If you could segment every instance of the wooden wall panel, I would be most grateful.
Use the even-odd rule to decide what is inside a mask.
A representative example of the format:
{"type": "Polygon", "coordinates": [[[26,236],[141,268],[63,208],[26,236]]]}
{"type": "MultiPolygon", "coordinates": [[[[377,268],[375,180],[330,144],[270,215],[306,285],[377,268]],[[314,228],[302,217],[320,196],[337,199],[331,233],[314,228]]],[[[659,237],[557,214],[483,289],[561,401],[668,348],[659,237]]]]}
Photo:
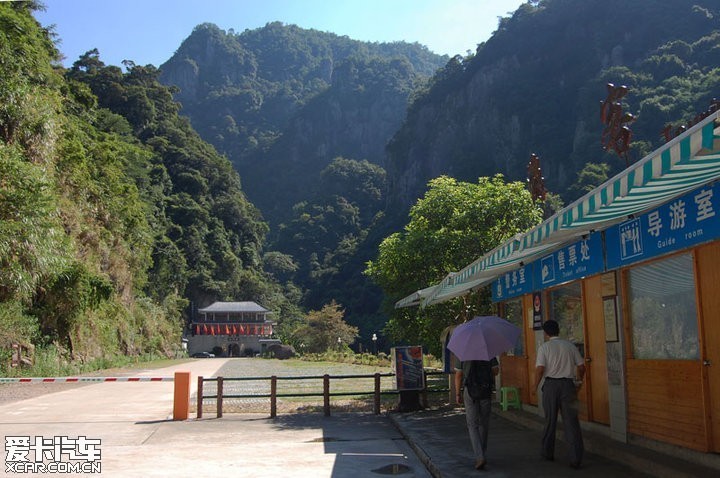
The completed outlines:
{"type": "Polygon", "coordinates": [[[700,302],[701,320],[700,324],[701,338],[701,356],[706,382],[706,388],[705,401],[706,405],[709,440],[712,444],[710,451],[720,453],[720,292],[720,240],[699,248],[696,253],[696,267],[698,271],[698,288],[700,295],[700,302]]]}
{"type": "Polygon", "coordinates": [[[527,359],[523,356],[501,356],[501,372],[502,386],[506,386],[517,387],[520,393],[522,403],[529,403],[530,397],[528,386],[528,378],[527,359]]]}
{"type": "Polygon", "coordinates": [[[593,277],[587,278],[583,281],[583,291],[586,346],[585,354],[587,371],[586,378],[586,385],[580,393],[590,395],[587,399],[588,404],[589,420],[609,425],[610,421],[609,404],[609,395],[605,324],[602,290],[602,276],[598,275],[593,277]]]}
{"type": "Polygon", "coordinates": [[[707,450],[708,446],[705,429],[706,425],[704,418],[701,376],[701,364],[697,361],[641,360],[627,360],[628,427],[628,431],[637,435],[702,451],[707,450]]]}

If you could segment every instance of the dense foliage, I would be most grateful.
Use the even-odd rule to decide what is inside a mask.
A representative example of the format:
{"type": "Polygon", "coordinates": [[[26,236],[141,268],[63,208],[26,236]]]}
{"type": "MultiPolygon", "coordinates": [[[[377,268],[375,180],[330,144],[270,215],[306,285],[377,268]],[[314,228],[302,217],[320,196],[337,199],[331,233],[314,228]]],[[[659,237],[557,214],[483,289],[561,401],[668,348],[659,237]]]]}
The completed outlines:
{"type": "Polygon", "coordinates": [[[433,73],[447,58],[433,54],[419,44],[361,42],[333,34],[275,22],[261,28],[240,33],[226,32],[211,24],[199,24],[171,58],[161,66],[163,82],[179,87],[175,97],[183,104],[183,114],[188,116],[201,136],[230,158],[242,176],[244,190],[271,224],[276,225],[288,219],[293,204],[307,199],[303,192],[314,185],[320,172],[337,156],[383,165],[385,144],[400,124],[407,105],[407,99],[419,82],[433,73]]]}
{"type": "Polygon", "coordinates": [[[43,31],[32,17],[33,2],[0,3],[0,235],[0,353],[4,362],[12,343],[57,350],[61,359],[87,361],[102,357],[154,353],[173,354],[178,348],[188,305],[203,306],[215,300],[255,300],[275,311],[279,320],[300,315],[290,295],[262,270],[262,246],[267,229],[256,208],[246,200],[233,166],[195,133],[186,119],[180,117],[170,89],[158,83],[158,69],[126,63],[127,72],[103,64],[96,50],[87,52],[67,71],[52,66],[58,56],[48,31],[43,31]]]}
{"type": "Polygon", "coordinates": [[[146,148],[149,157],[134,171],[152,208],[152,222],[154,234],[153,266],[150,271],[153,297],[160,300],[173,291],[180,293],[199,306],[205,306],[214,300],[244,297],[260,299],[264,294],[264,280],[259,274],[262,241],[267,230],[257,210],[249,203],[240,189],[239,177],[228,162],[198,136],[185,119],[178,116],[178,106],[172,98],[171,90],[158,82],[159,71],[153,67],[128,64],[127,74],[113,66],[105,66],[100,60],[97,51],[91,51],[80,58],[66,74],[69,81],[87,85],[98,98],[99,106],[127,121],[130,131],[146,148]]]}
{"type": "Polygon", "coordinates": [[[273,247],[284,252],[294,264],[294,268],[285,275],[302,289],[304,306],[317,310],[334,300],[347,309],[347,321],[359,328],[361,337],[368,348],[371,335],[381,330],[385,321],[379,311],[381,291],[361,273],[365,262],[374,256],[379,241],[377,228],[383,217],[381,212],[384,206],[385,170],[366,161],[356,161],[338,157],[322,171],[307,200],[295,205],[292,210],[292,218],[275,232],[273,247]]]}
{"type": "Polygon", "coordinates": [[[97,127],[95,100],[86,88],[66,82],[52,66],[58,55],[47,31],[42,30],[30,14],[36,5],[30,2],[0,3],[0,271],[0,358],[5,364],[13,342],[24,347],[58,350],[57,360],[88,361],[117,354],[172,353],[179,344],[182,325],[179,316],[182,302],[177,295],[166,296],[164,302],[150,301],[142,293],[151,264],[152,236],[149,211],[136,181],[127,171],[139,168],[149,154],[135,142],[97,127]]]}
{"type": "Polygon", "coordinates": [[[334,317],[339,310],[367,348],[391,315],[387,332],[395,340],[437,347],[437,333],[469,307],[483,307],[487,298],[481,295],[431,308],[391,311],[392,302],[440,280],[514,234],[537,222],[540,213],[519,182],[506,183],[494,174],[524,182],[529,153],[538,153],[550,193],[546,213],[582,195],[624,167],[626,161],[601,149],[599,107],[609,81],[630,87],[622,107],[636,116],[630,162],[661,145],[660,131],[666,123],[680,124],[708,106],[720,83],[719,8],[711,0],[534,0],[521,5],[473,55],[446,59],[415,43],[374,44],[276,22],[240,33],[200,24],[164,66],[105,66],[96,50],[87,51],[69,70],[60,69],[52,35],[31,18],[36,2],[0,2],[0,361],[13,341],[28,344],[70,359],[85,360],[119,354],[172,353],[182,331],[183,315],[214,300],[255,300],[276,313],[280,338],[296,342],[309,328],[301,307],[334,317]]]}
{"type": "Polygon", "coordinates": [[[481,308],[488,305],[487,289],[464,299],[457,299],[448,303],[419,310],[415,308],[392,310],[393,303],[418,290],[439,282],[450,272],[457,271],[514,235],[528,229],[541,221],[542,209],[533,202],[530,193],[521,182],[506,183],[502,177],[481,178],[475,183],[462,182],[443,176],[430,181],[428,191],[409,211],[410,220],[403,232],[391,234],[381,243],[378,258],[368,264],[367,272],[383,289],[386,299],[386,310],[390,316],[388,331],[394,339],[423,344],[432,353],[437,355],[440,350],[439,336],[445,327],[463,321],[465,315],[488,311],[481,308]]]}
{"type": "Polygon", "coordinates": [[[320,310],[313,310],[308,313],[289,340],[301,353],[321,353],[331,350],[344,350],[350,344],[354,343],[358,333],[358,329],[347,324],[344,320],[344,312],[336,302],[331,302],[320,310]]]}
{"type": "Polygon", "coordinates": [[[397,186],[389,192],[389,201],[397,211],[405,211],[423,192],[427,181],[443,173],[464,180],[499,172],[514,180],[523,180],[530,153],[539,154],[548,188],[562,194],[566,203],[578,197],[584,187],[569,188],[587,163],[607,163],[609,176],[627,167],[624,159],[602,150],[599,103],[606,98],[606,83],[629,86],[630,92],[623,102],[623,110],[635,115],[630,163],[638,160],[664,143],[660,133],[666,123],[682,123],[708,107],[719,86],[718,47],[720,11],[716,2],[708,0],[680,0],[669,2],[654,0],[540,0],[522,4],[512,16],[501,19],[496,33],[467,58],[454,57],[433,78],[425,89],[417,93],[403,125],[390,142],[387,169],[389,183],[397,186]]]}

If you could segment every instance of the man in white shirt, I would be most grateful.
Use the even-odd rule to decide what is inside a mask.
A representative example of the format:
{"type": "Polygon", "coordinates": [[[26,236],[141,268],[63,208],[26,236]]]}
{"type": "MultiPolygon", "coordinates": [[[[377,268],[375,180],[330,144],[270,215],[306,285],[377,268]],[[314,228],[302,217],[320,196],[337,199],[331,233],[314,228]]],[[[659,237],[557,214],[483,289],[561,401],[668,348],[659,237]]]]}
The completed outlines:
{"type": "Polygon", "coordinates": [[[562,414],[566,440],[570,443],[570,467],[579,468],[583,457],[584,448],[582,436],[578,418],[577,401],[577,389],[582,386],[582,382],[585,372],[585,367],[583,359],[575,345],[569,341],[559,338],[559,324],[553,320],[547,320],[542,326],[545,333],[550,339],[538,349],[536,361],[536,389],[544,377],[542,403],[546,420],[542,442],[541,456],[545,459],[550,461],[554,460],[555,439],[558,411],[562,414]]]}

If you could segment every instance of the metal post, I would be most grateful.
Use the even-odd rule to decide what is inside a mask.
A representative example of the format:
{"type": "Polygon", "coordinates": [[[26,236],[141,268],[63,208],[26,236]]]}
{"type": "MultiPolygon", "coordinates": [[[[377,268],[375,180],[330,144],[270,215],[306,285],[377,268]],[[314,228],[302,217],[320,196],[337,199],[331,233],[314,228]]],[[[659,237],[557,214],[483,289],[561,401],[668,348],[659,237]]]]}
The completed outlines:
{"type": "Polygon", "coordinates": [[[375,386],[374,391],[374,413],[379,416],[380,412],[380,406],[381,404],[380,399],[381,397],[380,392],[380,388],[381,378],[380,373],[375,373],[374,378],[374,382],[375,386]]]}
{"type": "Polygon", "coordinates": [[[330,379],[328,374],[323,375],[323,387],[324,409],[324,416],[330,416],[330,379]]]}
{"type": "Polygon", "coordinates": [[[277,414],[277,395],[276,397],[277,389],[277,376],[272,375],[270,381],[270,403],[271,407],[270,418],[275,418],[277,414]]]}
{"type": "Polygon", "coordinates": [[[202,376],[198,376],[197,399],[197,418],[200,419],[202,418],[203,408],[203,388],[204,382],[202,376]]]}
{"type": "Polygon", "coordinates": [[[223,414],[223,377],[218,377],[217,380],[217,418],[222,418],[223,414]]]}

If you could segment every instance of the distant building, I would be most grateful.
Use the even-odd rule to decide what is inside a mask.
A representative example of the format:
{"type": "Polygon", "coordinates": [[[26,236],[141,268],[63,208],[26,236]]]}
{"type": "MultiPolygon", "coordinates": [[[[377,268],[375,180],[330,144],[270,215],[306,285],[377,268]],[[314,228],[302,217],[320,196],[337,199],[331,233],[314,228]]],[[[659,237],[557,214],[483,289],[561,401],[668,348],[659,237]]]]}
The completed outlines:
{"type": "Polygon", "coordinates": [[[190,355],[200,352],[217,352],[219,347],[222,351],[222,355],[231,356],[253,356],[257,353],[264,353],[268,346],[281,341],[272,338],[275,323],[268,319],[270,311],[254,302],[216,302],[209,306],[198,310],[198,316],[192,319],[187,351],[190,355]]]}

